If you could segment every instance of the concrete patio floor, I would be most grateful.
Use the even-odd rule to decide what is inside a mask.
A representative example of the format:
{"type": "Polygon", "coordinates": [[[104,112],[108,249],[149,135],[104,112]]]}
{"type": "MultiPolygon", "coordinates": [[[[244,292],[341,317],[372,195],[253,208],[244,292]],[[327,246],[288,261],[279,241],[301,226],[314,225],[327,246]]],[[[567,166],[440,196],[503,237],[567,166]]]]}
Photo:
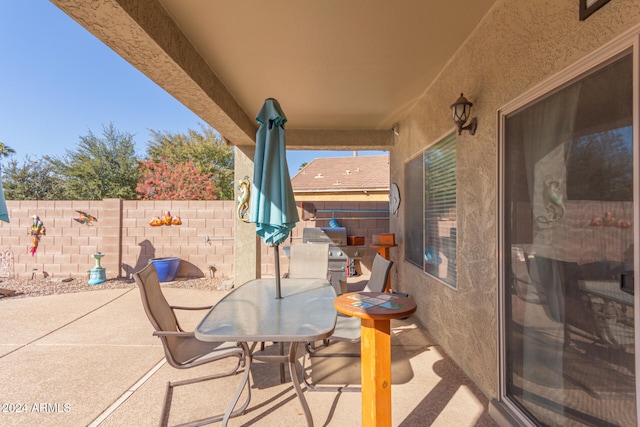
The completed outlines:
{"type": "MultiPolygon", "coordinates": [[[[162,347],[143,311],[138,290],[133,288],[4,300],[0,304],[0,426],[158,426],[166,382],[220,371],[226,362],[187,370],[177,370],[164,363],[162,347]]],[[[440,350],[427,333],[410,319],[392,322],[393,426],[496,426],[488,414],[486,398],[440,350]]],[[[305,426],[305,419],[291,383],[280,384],[278,365],[253,363],[251,376],[252,398],[245,414],[230,421],[230,426],[305,426]]],[[[209,382],[180,387],[174,392],[170,416],[170,425],[208,416],[224,409],[240,378],[240,375],[209,382]]],[[[361,422],[360,393],[305,392],[316,426],[359,426],[361,422]]],[[[227,293],[223,292],[163,288],[168,300],[173,305],[212,305],[227,293]]],[[[358,376],[358,360],[339,358],[323,365],[313,363],[310,373],[315,379],[331,374],[358,376]]],[[[184,328],[193,328],[205,313],[181,317],[184,328]]]]}

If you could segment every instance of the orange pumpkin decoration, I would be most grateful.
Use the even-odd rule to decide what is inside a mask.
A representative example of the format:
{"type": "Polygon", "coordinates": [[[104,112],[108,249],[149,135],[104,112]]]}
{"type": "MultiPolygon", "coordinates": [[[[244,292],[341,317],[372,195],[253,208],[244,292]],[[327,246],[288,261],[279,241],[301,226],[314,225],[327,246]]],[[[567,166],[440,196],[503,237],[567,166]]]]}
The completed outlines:
{"type": "Polygon", "coordinates": [[[155,216],[149,223],[149,225],[154,226],[159,226],[163,225],[163,224],[162,220],[159,217],[155,216]]]}

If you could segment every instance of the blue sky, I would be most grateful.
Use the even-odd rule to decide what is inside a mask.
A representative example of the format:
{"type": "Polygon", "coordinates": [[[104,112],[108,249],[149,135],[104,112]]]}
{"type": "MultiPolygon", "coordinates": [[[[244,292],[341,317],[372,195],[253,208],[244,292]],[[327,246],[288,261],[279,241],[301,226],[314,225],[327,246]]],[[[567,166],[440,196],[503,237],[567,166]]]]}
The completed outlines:
{"type": "MultiPolygon", "coordinates": [[[[76,148],[80,137],[92,132],[99,137],[104,127],[112,122],[116,129],[133,135],[138,156],[143,157],[146,151],[147,142],[151,139],[149,130],[186,133],[189,129],[199,130],[204,121],[185,107],[47,0],[28,0],[24,1],[0,1],[0,141],[17,151],[14,158],[21,164],[27,154],[33,158],[45,155],[60,156],[76,148]]],[[[308,162],[315,158],[354,155],[351,151],[292,151],[288,152],[289,169],[292,177],[303,162],[308,162]]],[[[383,152],[360,152],[360,155],[379,154],[383,152]]]]}

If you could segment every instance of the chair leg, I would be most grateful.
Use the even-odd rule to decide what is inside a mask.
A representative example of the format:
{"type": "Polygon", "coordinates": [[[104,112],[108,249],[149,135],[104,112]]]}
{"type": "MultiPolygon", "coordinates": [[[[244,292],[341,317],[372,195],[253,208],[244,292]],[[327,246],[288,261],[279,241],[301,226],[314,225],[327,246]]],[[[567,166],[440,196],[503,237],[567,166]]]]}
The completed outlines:
{"type": "Polygon", "coordinates": [[[251,389],[249,376],[251,368],[251,353],[246,342],[241,343],[245,356],[245,366],[243,376],[230,405],[229,406],[223,418],[222,426],[226,426],[229,418],[242,414],[247,408],[251,398],[251,389]],[[233,411],[246,385],[247,389],[247,398],[243,404],[237,410],[233,411]],[[246,363],[246,359],[248,359],[249,363],[246,363]]]}
{"type": "Polygon", "coordinates": [[[230,418],[243,414],[250,403],[251,395],[251,389],[249,377],[251,366],[251,354],[246,343],[240,343],[245,353],[245,358],[239,358],[238,364],[234,370],[223,373],[200,377],[193,379],[172,382],[168,382],[160,422],[160,426],[165,427],[168,425],[172,395],[174,387],[206,381],[225,377],[237,374],[241,363],[245,367],[240,382],[228,407],[225,413],[181,424],[175,427],[195,427],[222,421],[222,426],[226,426],[230,418]],[[245,387],[247,388],[247,398],[238,409],[233,410],[237,405],[241,395],[245,387]]]}
{"type": "MultiPolygon", "coordinates": [[[[350,386],[346,385],[342,386],[322,386],[309,382],[306,374],[305,373],[305,367],[307,355],[309,355],[309,361],[314,351],[314,343],[306,343],[302,361],[302,380],[309,391],[328,392],[361,392],[361,386],[350,386]]],[[[318,357],[360,357],[360,354],[328,354],[318,357]]]]}
{"type": "MultiPolygon", "coordinates": [[[[279,368],[280,372],[280,379],[281,383],[285,383],[285,368],[284,363],[281,363],[279,368]]],[[[279,353],[280,355],[284,355],[284,343],[280,342],[279,345],[279,353]]]]}
{"type": "Polygon", "coordinates": [[[173,391],[173,387],[170,382],[167,382],[165,393],[160,421],[160,427],[168,426],[168,421],[170,408],[170,404],[172,397],[173,391]]]}

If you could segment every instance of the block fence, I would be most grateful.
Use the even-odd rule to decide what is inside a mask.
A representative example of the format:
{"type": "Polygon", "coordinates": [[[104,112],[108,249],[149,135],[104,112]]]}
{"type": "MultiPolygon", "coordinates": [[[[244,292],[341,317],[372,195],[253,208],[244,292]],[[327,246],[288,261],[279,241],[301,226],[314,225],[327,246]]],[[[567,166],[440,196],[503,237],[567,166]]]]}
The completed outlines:
{"type": "MultiPolygon", "coordinates": [[[[236,201],[136,201],[116,199],[107,199],[98,201],[6,201],[11,223],[0,222],[0,255],[9,253],[14,259],[5,277],[29,278],[34,277],[62,278],[67,277],[88,277],[88,271],[96,265],[91,255],[97,252],[105,254],[100,264],[106,269],[107,278],[126,277],[145,266],[151,258],[175,256],[182,260],[178,277],[203,277],[232,278],[234,270],[234,233],[236,209],[236,201]],[[30,256],[31,237],[29,233],[34,215],[38,215],[46,227],[46,235],[42,236],[35,256],[30,256]],[[161,226],[153,227],[148,224],[156,216],[161,217],[167,211],[181,219],[182,225],[161,226]],[[97,217],[92,227],[79,223],[73,219],[80,216],[76,211],[82,211],[97,217]]],[[[323,213],[317,213],[315,219],[301,220],[292,234],[291,242],[301,241],[303,227],[327,227],[329,218],[337,216],[341,226],[347,227],[349,235],[364,235],[369,246],[373,234],[386,233],[389,227],[388,220],[373,210],[385,211],[389,204],[382,202],[321,202],[313,204],[323,213]]],[[[274,276],[273,250],[261,242],[262,277],[274,276]]],[[[368,249],[362,268],[366,270],[375,253],[375,249],[368,249]]],[[[281,273],[287,270],[288,262],[281,250],[281,273]]]]}

